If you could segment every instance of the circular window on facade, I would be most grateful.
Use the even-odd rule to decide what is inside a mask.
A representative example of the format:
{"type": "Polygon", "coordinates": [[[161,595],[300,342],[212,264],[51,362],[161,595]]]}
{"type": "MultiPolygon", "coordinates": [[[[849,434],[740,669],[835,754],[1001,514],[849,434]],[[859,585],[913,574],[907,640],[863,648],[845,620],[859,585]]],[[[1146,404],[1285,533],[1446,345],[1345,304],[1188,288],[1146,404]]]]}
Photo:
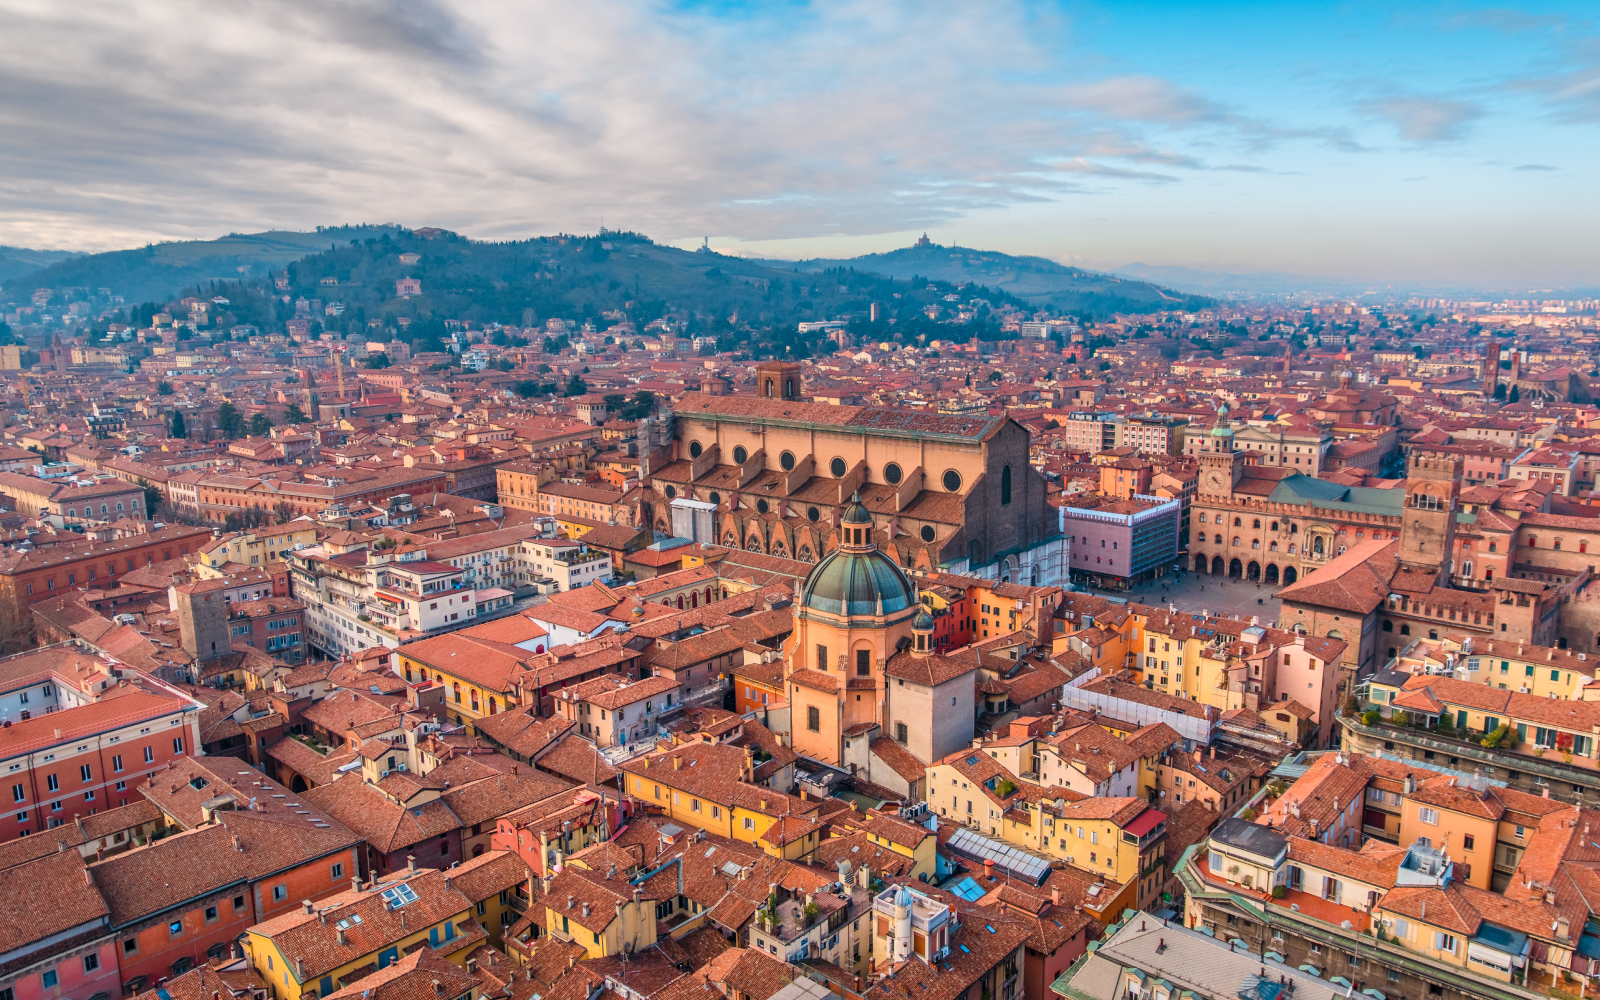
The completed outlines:
{"type": "Polygon", "coordinates": [[[770,508],[768,502],[765,498],[757,499],[756,508],[760,514],[764,514],[768,513],[770,508]]]}
{"type": "Polygon", "coordinates": [[[665,495],[670,499],[675,498],[677,494],[676,486],[670,485],[665,486],[665,495]]]}
{"type": "Polygon", "coordinates": [[[841,478],[848,472],[848,467],[845,461],[842,457],[834,457],[830,463],[830,472],[834,478],[841,478]]]}
{"type": "Polygon", "coordinates": [[[735,464],[743,465],[748,458],[748,452],[744,446],[735,446],[732,453],[735,464]]]}
{"type": "Polygon", "coordinates": [[[888,463],[883,470],[883,475],[886,482],[891,485],[898,485],[901,481],[903,477],[903,473],[899,465],[895,463],[888,463]]]}
{"type": "Polygon", "coordinates": [[[784,471],[792,471],[796,464],[796,459],[793,453],[789,451],[783,451],[780,456],[780,465],[784,471]]]}
{"type": "Polygon", "coordinates": [[[709,501],[713,504],[719,505],[721,501],[720,493],[714,491],[709,494],[709,501]]]}
{"type": "Polygon", "coordinates": [[[820,517],[820,510],[814,506],[807,509],[807,516],[810,521],[815,522],[819,521],[820,517]]]}
{"type": "Polygon", "coordinates": [[[920,530],[920,537],[926,542],[932,542],[935,538],[935,531],[931,526],[925,525],[920,530]]]}
{"type": "Polygon", "coordinates": [[[689,453],[692,458],[698,458],[702,453],[703,449],[701,443],[697,441],[691,441],[689,448],[689,453]]]}
{"type": "Polygon", "coordinates": [[[943,476],[943,484],[946,490],[953,493],[960,490],[962,483],[962,479],[959,473],[954,470],[947,470],[943,476]]]}

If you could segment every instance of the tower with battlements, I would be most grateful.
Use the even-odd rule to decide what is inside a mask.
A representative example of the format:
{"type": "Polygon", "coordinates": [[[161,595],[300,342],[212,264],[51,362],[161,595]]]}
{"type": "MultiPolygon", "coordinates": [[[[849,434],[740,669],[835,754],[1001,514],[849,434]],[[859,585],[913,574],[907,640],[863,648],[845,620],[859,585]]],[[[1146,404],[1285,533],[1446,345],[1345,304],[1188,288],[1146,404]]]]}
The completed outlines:
{"type": "Polygon", "coordinates": [[[1408,460],[1403,521],[1400,536],[1399,559],[1403,567],[1414,572],[1430,572],[1436,575],[1438,585],[1449,586],[1454,542],[1456,510],[1462,482],[1462,463],[1460,458],[1452,456],[1444,458],[1413,457],[1408,460]]]}

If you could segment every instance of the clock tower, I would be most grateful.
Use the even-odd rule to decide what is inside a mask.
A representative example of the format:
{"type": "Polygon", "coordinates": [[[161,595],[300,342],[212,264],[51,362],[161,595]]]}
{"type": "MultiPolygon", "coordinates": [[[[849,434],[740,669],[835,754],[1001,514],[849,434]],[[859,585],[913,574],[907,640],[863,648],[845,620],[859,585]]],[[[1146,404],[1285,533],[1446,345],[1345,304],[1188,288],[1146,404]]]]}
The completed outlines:
{"type": "Polygon", "coordinates": [[[1198,493],[1202,495],[1229,496],[1241,478],[1244,464],[1244,455],[1234,450],[1233,429],[1224,412],[1217,424],[1207,435],[1197,456],[1199,465],[1198,493]]]}

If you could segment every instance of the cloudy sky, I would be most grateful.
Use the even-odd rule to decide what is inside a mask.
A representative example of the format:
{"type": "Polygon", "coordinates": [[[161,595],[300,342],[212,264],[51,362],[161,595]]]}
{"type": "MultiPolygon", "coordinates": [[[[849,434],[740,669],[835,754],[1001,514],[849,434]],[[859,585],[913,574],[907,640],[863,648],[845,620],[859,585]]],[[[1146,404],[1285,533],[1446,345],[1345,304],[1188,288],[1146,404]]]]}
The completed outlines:
{"type": "Polygon", "coordinates": [[[1589,4],[1489,8],[1450,3],[1059,3],[857,0],[727,3],[572,0],[0,0],[0,244],[102,250],[161,240],[357,221],[440,226],[485,239],[627,227],[664,240],[773,256],[839,256],[895,248],[926,229],[935,239],[1107,268],[1135,262],[1233,270],[1276,270],[1367,279],[1599,284],[1600,27],[1589,4]]]}

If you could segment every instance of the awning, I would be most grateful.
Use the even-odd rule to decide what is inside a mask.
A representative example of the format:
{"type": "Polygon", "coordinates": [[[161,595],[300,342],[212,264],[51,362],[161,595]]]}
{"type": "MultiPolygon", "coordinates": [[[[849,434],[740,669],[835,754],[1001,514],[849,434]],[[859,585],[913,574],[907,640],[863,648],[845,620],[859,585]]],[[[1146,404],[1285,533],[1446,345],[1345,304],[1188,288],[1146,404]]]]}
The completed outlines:
{"type": "Polygon", "coordinates": [[[1141,838],[1160,824],[1165,821],[1166,815],[1162,812],[1153,808],[1148,809],[1125,827],[1124,832],[1141,838]]]}

